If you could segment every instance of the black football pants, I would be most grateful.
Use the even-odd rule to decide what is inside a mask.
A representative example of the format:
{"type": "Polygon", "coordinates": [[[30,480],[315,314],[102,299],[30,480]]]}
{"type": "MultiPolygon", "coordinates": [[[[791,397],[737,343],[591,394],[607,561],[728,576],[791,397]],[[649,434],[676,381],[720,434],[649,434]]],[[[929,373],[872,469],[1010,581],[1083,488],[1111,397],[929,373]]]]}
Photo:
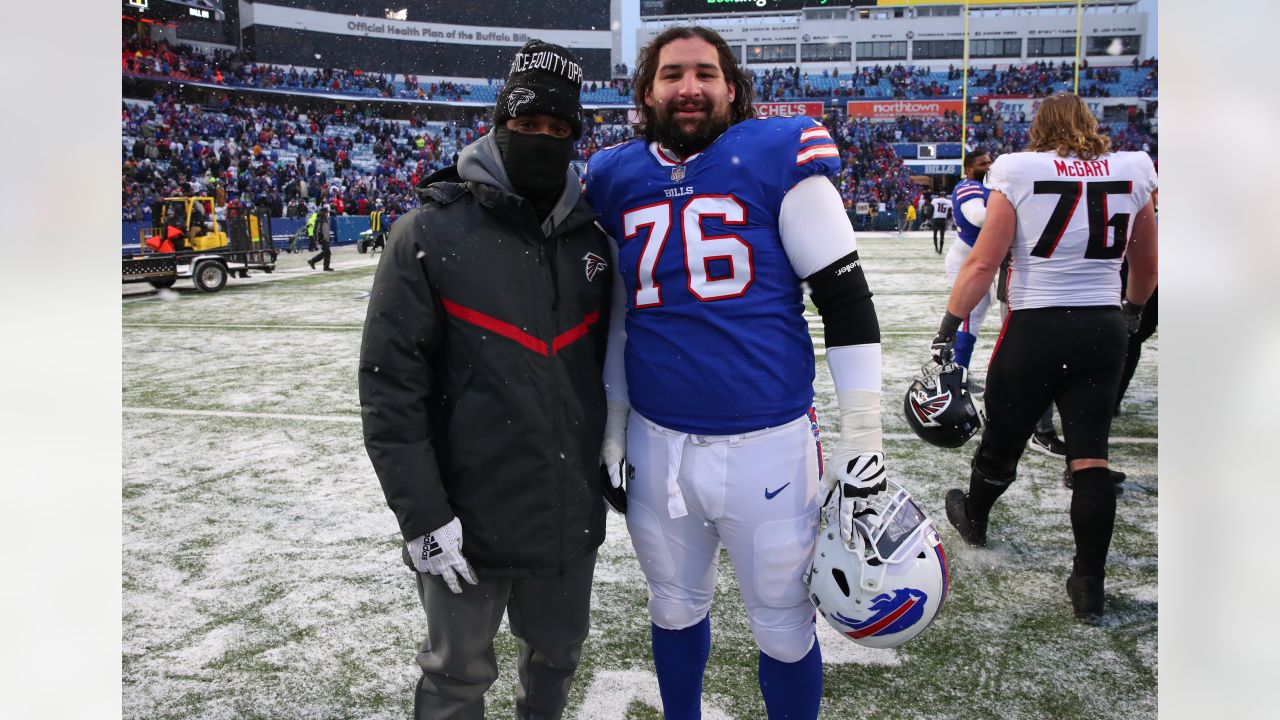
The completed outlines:
{"type": "Polygon", "coordinates": [[[1045,408],[1055,402],[1061,421],[1068,459],[1107,458],[1112,413],[1124,363],[1127,341],[1126,327],[1117,307],[1022,309],[1011,313],[990,361],[985,399],[988,420],[981,439],[981,452],[1007,466],[1015,465],[1045,408]]]}

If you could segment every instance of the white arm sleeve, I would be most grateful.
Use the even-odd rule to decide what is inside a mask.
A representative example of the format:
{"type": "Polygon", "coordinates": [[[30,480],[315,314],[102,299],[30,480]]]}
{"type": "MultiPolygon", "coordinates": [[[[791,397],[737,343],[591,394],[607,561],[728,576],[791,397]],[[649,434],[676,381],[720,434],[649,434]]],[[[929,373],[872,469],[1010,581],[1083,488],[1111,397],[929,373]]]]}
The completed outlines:
{"type": "Polygon", "coordinates": [[[844,346],[827,349],[826,360],[833,378],[837,395],[850,390],[862,390],[881,393],[881,382],[882,352],[880,343],[869,344],[844,346]]]}
{"type": "MultiPolygon", "coordinates": [[[[856,238],[837,190],[825,176],[812,176],[799,183],[784,196],[779,219],[779,229],[784,249],[797,276],[805,279],[857,250],[856,238]]],[[[841,432],[830,467],[844,466],[849,458],[861,452],[883,450],[880,411],[881,377],[881,347],[879,343],[827,348],[826,359],[835,384],[841,416],[841,432]]]]}
{"type": "Polygon", "coordinates": [[[856,238],[838,191],[827,177],[815,174],[798,183],[784,196],[778,220],[779,232],[784,250],[797,276],[802,279],[806,278],[856,250],[856,238]]]}
{"type": "Polygon", "coordinates": [[[982,227],[985,221],[986,206],[983,200],[979,198],[974,198],[961,203],[960,210],[964,217],[972,224],[977,227],[982,227]]]}

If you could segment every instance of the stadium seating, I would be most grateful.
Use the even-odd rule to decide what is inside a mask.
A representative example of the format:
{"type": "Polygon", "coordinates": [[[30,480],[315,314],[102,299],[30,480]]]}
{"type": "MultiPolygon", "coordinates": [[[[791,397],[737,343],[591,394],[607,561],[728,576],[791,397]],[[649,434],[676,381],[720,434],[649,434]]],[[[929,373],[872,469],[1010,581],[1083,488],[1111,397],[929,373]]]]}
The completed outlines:
{"type": "MultiPolygon", "coordinates": [[[[208,52],[189,47],[125,39],[122,43],[122,73],[133,76],[160,76],[239,88],[277,89],[299,93],[356,96],[492,105],[501,86],[499,80],[469,83],[418,80],[412,75],[368,73],[355,69],[307,69],[252,63],[238,53],[227,51],[208,52]]],[[[761,99],[785,101],[819,98],[961,98],[961,74],[957,68],[946,71],[899,65],[873,65],[851,73],[801,72],[797,69],[771,69],[754,73],[755,88],[761,99]]],[[[1062,62],[1041,62],[995,70],[972,70],[968,79],[969,95],[1017,95],[1041,97],[1073,87],[1073,65],[1062,62]]],[[[1105,74],[1106,78],[1080,80],[1080,94],[1088,96],[1125,97],[1156,97],[1156,64],[1151,61],[1141,67],[1121,66],[1087,69],[1105,74]]],[[[583,93],[583,104],[625,106],[633,102],[626,79],[607,82],[589,82],[583,93]]]]}
{"type": "MultiPolygon", "coordinates": [[[[300,69],[247,63],[235,53],[127,40],[122,41],[122,71],[125,75],[202,82],[231,88],[275,89],[289,93],[392,98],[475,106],[468,119],[458,124],[384,119],[337,111],[309,116],[291,115],[284,100],[243,102],[235,92],[219,107],[183,107],[161,91],[149,100],[126,100],[122,107],[122,220],[143,223],[155,198],[221,188],[228,201],[270,206],[277,216],[305,214],[305,206],[327,201],[340,213],[368,213],[376,197],[397,213],[417,204],[413,188],[421,178],[453,162],[458,151],[481,133],[501,85],[495,80],[468,84],[340,69],[300,69]]],[[[962,79],[960,71],[876,65],[844,73],[775,69],[752,73],[760,100],[829,100],[825,120],[846,161],[836,183],[849,209],[861,203],[894,203],[898,197],[916,198],[919,192],[902,160],[916,159],[918,143],[935,144],[936,160],[960,158],[960,118],[954,112],[937,119],[901,118],[887,123],[845,118],[842,100],[857,98],[959,98],[962,79]]],[[[992,71],[975,71],[969,78],[971,96],[1006,94],[1036,96],[1070,88],[1074,78],[1071,65],[1035,63],[992,71]]],[[[1158,68],[1154,60],[1139,66],[1088,68],[1081,78],[1080,94],[1093,96],[1154,97],[1158,68]]],[[[967,143],[998,153],[1018,151],[1026,145],[1028,123],[999,120],[992,114],[966,124],[967,143]]],[[[630,129],[618,110],[590,113],[579,148],[578,167],[597,150],[630,138],[630,129]]],[[[1104,122],[1116,149],[1143,149],[1156,154],[1155,132],[1143,116],[1135,122],[1104,122]]],[[[629,80],[587,81],[582,95],[585,106],[624,108],[631,106],[629,80]]]]}

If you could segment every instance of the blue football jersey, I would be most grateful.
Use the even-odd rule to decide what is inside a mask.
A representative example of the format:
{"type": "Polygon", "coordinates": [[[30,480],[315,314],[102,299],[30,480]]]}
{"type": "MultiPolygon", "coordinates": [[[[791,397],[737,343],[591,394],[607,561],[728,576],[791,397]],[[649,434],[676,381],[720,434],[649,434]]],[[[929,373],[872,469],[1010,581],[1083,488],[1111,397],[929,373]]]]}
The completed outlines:
{"type": "Polygon", "coordinates": [[[965,179],[956,185],[951,196],[954,220],[956,224],[960,240],[972,248],[976,241],[981,228],[970,223],[963,215],[960,204],[979,197],[985,207],[991,190],[981,182],[965,179]]]}
{"type": "Polygon", "coordinates": [[[804,310],[800,282],[784,251],[777,223],[784,195],[801,180],[815,174],[834,176],[839,169],[839,152],[827,130],[811,118],[793,117],[746,120],[731,127],[703,151],[680,162],[655,144],[636,139],[592,155],[585,174],[586,196],[618,246],[619,268],[627,293],[625,365],[631,406],[653,422],[683,432],[714,435],[735,434],[783,424],[804,415],[812,403],[815,361],[804,310]]]}

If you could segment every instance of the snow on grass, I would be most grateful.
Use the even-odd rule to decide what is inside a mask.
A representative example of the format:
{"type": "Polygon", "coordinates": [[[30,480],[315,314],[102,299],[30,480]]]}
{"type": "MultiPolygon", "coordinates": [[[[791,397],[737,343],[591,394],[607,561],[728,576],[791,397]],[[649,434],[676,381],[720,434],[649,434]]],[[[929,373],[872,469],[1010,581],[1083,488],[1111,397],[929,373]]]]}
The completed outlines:
{"type": "MultiPolygon", "coordinates": [[[[168,302],[129,285],[123,308],[123,716],[131,718],[400,718],[409,715],[417,669],[413,659],[426,628],[411,573],[401,564],[399,533],[363,449],[358,421],[355,363],[376,259],[340,251],[334,274],[309,271],[299,256],[284,256],[276,274],[232,280],[222,292],[207,295],[179,285],[168,302]]],[[[884,419],[888,468],[938,524],[953,572],[951,592],[933,627],[896,650],[869,650],[844,640],[818,619],[825,669],[822,717],[930,718],[1147,718],[1156,716],[1158,446],[1149,443],[1112,445],[1112,465],[1127,472],[1108,571],[1108,614],[1098,628],[1074,622],[1063,586],[1073,550],[1061,459],[1028,451],[1014,483],[994,511],[987,549],[967,548],[944,519],[941,497],[949,487],[966,487],[973,442],[958,451],[937,450],[914,439],[901,414],[901,394],[924,361],[949,289],[927,235],[900,239],[864,233],[858,240],[884,333],[884,419]]],[[[610,513],[595,575],[592,626],[565,717],[590,720],[661,718],[649,644],[646,587],[621,517],[610,513]]],[[[764,718],[755,676],[757,655],[727,555],[722,555],[712,615],[713,649],[705,681],[705,718],[764,718]]],[[[1149,341],[1112,435],[1153,439],[1158,429],[1158,336],[1149,341]]],[[[502,673],[487,696],[489,717],[513,716],[516,645],[504,625],[494,645],[502,673]]],[[[819,359],[815,400],[828,444],[838,435],[838,415],[830,373],[819,359]]],[[[985,367],[1000,323],[993,308],[975,351],[974,368],[985,367]]]]}

